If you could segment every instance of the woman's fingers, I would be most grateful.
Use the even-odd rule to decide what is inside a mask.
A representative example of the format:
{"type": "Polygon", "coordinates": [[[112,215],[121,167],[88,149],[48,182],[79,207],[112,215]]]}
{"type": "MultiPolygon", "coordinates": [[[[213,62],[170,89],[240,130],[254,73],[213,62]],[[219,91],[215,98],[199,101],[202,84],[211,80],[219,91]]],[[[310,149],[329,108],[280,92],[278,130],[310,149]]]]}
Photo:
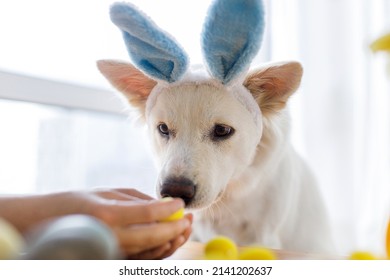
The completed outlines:
{"type": "MultiPolygon", "coordinates": [[[[174,240],[172,241],[171,242],[172,245],[169,251],[165,252],[165,253],[162,257],[162,258],[166,258],[170,256],[180,247],[185,243],[186,243],[190,236],[192,232],[192,228],[190,227],[188,227],[184,232],[184,233],[174,240]]],[[[193,219],[193,215],[191,214],[186,214],[185,218],[188,219],[191,224],[192,224],[193,219]]]]}
{"type": "Polygon", "coordinates": [[[101,200],[99,199],[116,200],[127,200],[131,201],[144,200],[150,201],[148,200],[153,200],[153,198],[134,189],[117,188],[113,189],[114,188],[108,188],[100,187],[93,190],[93,194],[94,194],[96,199],[101,200]]]}
{"type": "Polygon", "coordinates": [[[127,255],[127,259],[136,260],[147,260],[162,259],[166,252],[170,250],[172,246],[170,242],[153,249],[145,251],[135,254],[131,255],[127,255]]]}
{"type": "Polygon", "coordinates": [[[111,225],[124,226],[135,224],[153,223],[161,220],[169,216],[180,209],[184,207],[184,202],[180,199],[176,199],[169,201],[136,201],[138,202],[130,201],[120,201],[122,200],[115,201],[115,205],[110,203],[106,208],[104,204],[99,207],[93,207],[95,212],[94,215],[99,217],[111,225]]]}
{"type": "Polygon", "coordinates": [[[157,223],[141,225],[133,225],[126,228],[117,228],[116,233],[121,247],[129,254],[135,254],[158,247],[176,238],[184,233],[190,226],[190,221],[187,219],[182,219],[174,222],[164,223],[157,223]]]}
{"type": "MultiPolygon", "coordinates": [[[[192,231],[192,229],[190,225],[183,233],[172,240],[168,243],[170,247],[163,250],[160,245],[159,250],[155,249],[147,250],[143,252],[131,256],[131,258],[137,259],[162,259],[166,258],[170,256],[180,247],[187,241],[192,231]]],[[[185,219],[187,219],[188,220],[191,225],[193,217],[192,214],[186,214],[185,219]]],[[[164,245],[167,246],[167,244],[164,245]]]]}
{"type": "Polygon", "coordinates": [[[154,200],[154,198],[135,189],[127,188],[118,188],[114,190],[119,193],[124,194],[131,196],[136,197],[140,199],[147,200],[154,200]]]}
{"type": "Polygon", "coordinates": [[[182,235],[180,235],[180,236],[172,241],[171,240],[171,245],[170,249],[163,253],[165,254],[161,255],[161,259],[167,258],[168,257],[172,255],[179,247],[183,245],[186,241],[185,237],[182,235]]]}
{"type": "Polygon", "coordinates": [[[175,199],[164,201],[156,200],[134,189],[118,189],[102,189],[83,196],[86,202],[83,211],[96,217],[102,220],[111,227],[117,236],[121,248],[129,258],[146,259],[155,259],[164,258],[172,254],[187,241],[191,232],[192,214],[186,214],[184,218],[177,221],[169,222],[159,222],[184,207],[184,202],[180,199],[175,199]]]}

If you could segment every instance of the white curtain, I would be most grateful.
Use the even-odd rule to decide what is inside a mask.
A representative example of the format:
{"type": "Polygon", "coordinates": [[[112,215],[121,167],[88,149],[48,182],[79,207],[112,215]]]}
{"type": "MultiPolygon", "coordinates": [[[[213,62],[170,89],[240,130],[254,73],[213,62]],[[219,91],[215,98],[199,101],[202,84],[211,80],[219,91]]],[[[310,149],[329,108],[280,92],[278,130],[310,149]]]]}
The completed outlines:
{"type": "Polygon", "coordinates": [[[385,229],[390,217],[390,86],[390,72],[386,73],[386,54],[372,54],[369,48],[371,41],[390,30],[390,0],[267,0],[267,19],[268,25],[263,56],[273,61],[295,59],[303,63],[304,73],[301,88],[290,101],[293,126],[293,140],[296,147],[309,163],[316,175],[327,203],[334,227],[336,241],[341,253],[346,254],[356,250],[366,250],[379,255],[385,255],[385,229]]]}

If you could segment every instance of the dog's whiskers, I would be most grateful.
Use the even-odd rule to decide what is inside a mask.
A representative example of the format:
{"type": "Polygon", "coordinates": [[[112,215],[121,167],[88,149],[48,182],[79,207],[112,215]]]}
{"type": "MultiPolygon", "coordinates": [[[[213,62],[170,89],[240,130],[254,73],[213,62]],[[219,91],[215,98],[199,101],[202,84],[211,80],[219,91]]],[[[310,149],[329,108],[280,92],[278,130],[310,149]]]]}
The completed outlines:
{"type": "Polygon", "coordinates": [[[215,221],[215,215],[213,209],[213,207],[210,207],[206,208],[207,211],[209,215],[208,215],[211,219],[212,223],[216,222],[215,221]]]}

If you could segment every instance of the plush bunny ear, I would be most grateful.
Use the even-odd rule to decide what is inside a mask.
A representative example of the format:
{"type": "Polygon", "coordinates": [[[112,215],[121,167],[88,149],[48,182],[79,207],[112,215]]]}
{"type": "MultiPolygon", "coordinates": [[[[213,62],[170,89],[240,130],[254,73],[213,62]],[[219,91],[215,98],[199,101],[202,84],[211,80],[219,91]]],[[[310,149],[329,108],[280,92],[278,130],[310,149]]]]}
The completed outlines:
{"type": "Polygon", "coordinates": [[[264,30],[264,12],[263,5],[261,0],[216,0],[210,8],[204,26],[202,40],[202,47],[205,59],[209,69],[214,78],[220,80],[223,84],[227,84],[240,74],[244,70],[248,69],[252,60],[259,50],[264,30]]]}
{"type": "Polygon", "coordinates": [[[111,6],[110,15],[112,22],[120,28],[123,33],[124,40],[129,54],[135,65],[147,74],[157,79],[164,80],[168,82],[176,82],[185,72],[188,65],[188,60],[187,56],[182,49],[169,34],[160,29],[145,15],[134,6],[127,3],[116,3],[111,6]]]}

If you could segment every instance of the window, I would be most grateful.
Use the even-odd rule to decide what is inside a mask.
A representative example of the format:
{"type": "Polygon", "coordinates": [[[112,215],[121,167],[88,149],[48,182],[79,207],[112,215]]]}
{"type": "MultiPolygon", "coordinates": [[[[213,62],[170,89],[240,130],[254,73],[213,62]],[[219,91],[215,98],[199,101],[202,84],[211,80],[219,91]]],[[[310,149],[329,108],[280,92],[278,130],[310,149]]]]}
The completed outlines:
{"type": "Polygon", "coordinates": [[[143,128],[130,122],[126,116],[53,106],[33,104],[15,101],[0,101],[0,125],[2,133],[0,144],[0,193],[18,193],[47,192],[70,189],[82,189],[100,186],[137,187],[149,194],[154,195],[155,171],[147,146],[143,128]]]}

